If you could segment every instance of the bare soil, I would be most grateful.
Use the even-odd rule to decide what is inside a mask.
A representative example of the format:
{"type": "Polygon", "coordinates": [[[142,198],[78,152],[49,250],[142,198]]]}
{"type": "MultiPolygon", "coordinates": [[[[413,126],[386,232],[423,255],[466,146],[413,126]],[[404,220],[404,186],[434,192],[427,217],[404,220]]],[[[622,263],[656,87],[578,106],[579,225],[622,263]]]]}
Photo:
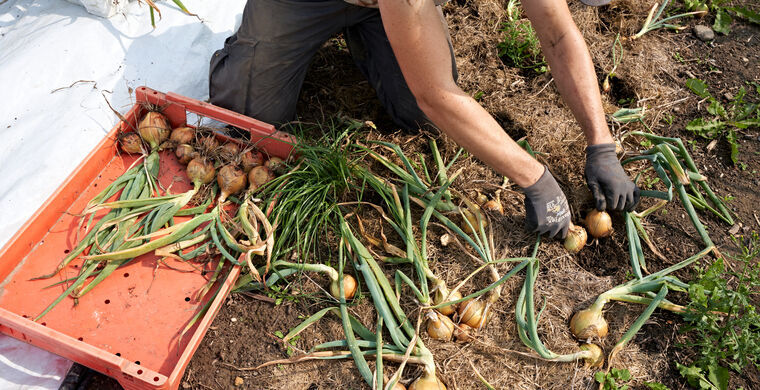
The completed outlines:
{"type": "MultiPolygon", "coordinates": [[[[760,82],[760,28],[735,19],[730,35],[719,35],[707,44],[692,36],[690,28],[678,33],[658,29],[635,41],[624,40],[625,54],[609,93],[602,96],[608,115],[622,107],[647,107],[646,122],[656,134],[683,138],[702,174],[708,177],[714,192],[726,198],[739,226],[733,231],[740,234],[760,230],[760,129],[742,130],[739,159],[745,169],[733,166],[725,139],[708,149],[709,142],[686,131],[684,125],[694,118],[707,115],[702,101],[685,87],[686,79],[695,77],[706,81],[713,96],[723,99],[751,81],[760,82]]],[[[315,361],[253,369],[261,364],[303,352],[321,342],[343,338],[339,320],[331,314],[302,333],[293,345],[284,345],[274,332],[286,333],[306,317],[329,305],[320,289],[327,284],[321,277],[303,276],[296,297],[275,306],[268,297],[233,294],[219,314],[188,367],[181,389],[216,389],[237,388],[260,389],[348,389],[367,388],[351,361],[315,361]]],[[[550,167],[568,196],[575,219],[580,221],[592,204],[583,179],[584,141],[580,129],[555,88],[551,75],[509,68],[498,57],[499,28],[506,17],[505,0],[459,0],[445,6],[460,75],[459,86],[472,95],[481,95],[480,101],[514,139],[525,137],[550,167]]],[[[522,284],[522,276],[507,281],[493,317],[474,343],[464,345],[423,339],[435,356],[438,373],[450,389],[482,389],[473,366],[496,388],[525,389],[596,388],[592,370],[574,363],[549,363],[520,354],[528,352],[516,335],[513,306],[522,284]]],[[[592,244],[577,255],[568,255],[557,241],[541,245],[542,269],[536,288],[538,298],[547,302],[538,330],[547,346],[559,354],[575,351],[577,346],[566,326],[572,313],[587,306],[598,294],[628,279],[630,266],[622,216],[613,214],[615,234],[592,244]]],[[[424,137],[398,133],[351,59],[340,36],[334,38],[316,54],[298,105],[302,122],[323,122],[336,115],[373,121],[379,129],[367,136],[403,144],[405,150],[428,152],[424,137]]],[[[628,368],[633,376],[632,388],[645,388],[644,382],[658,381],[673,389],[689,389],[675,368],[675,362],[688,362],[694,352],[676,346],[689,336],[679,331],[681,318],[669,313],[657,312],[618,357],[615,366],[628,368]]],[[[454,186],[471,195],[478,191],[491,197],[499,192],[506,216],[495,218],[496,245],[505,257],[527,256],[533,237],[522,228],[524,211],[520,192],[472,157],[465,157],[454,167],[468,167],[454,186]]],[[[571,2],[572,13],[588,43],[601,82],[612,65],[610,50],[616,34],[627,37],[639,30],[650,5],[630,0],[619,0],[597,10],[571,2]]],[[[668,261],[661,260],[644,248],[650,270],[658,270],[698,252],[703,246],[679,202],[675,201],[646,219],[646,228],[668,261]]],[[[436,245],[441,231],[433,229],[430,250],[434,271],[452,285],[472,270],[472,264],[456,247],[436,245]]],[[[643,308],[613,303],[605,314],[612,330],[602,345],[607,353],[643,308]]],[[[726,254],[735,250],[728,231],[732,228],[709,213],[699,213],[717,247],[726,254]]],[[[760,389],[760,374],[749,366],[741,375],[733,373],[730,388],[760,389]]],[[[367,295],[355,301],[350,310],[367,325],[375,322],[367,295]]],[[[632,130],[644,129],[639,125],[612,125],[613,135],[619,139],[632,130]]],[[[626,136],[622,142],[627,151],[642,150],[641,140],[626,136]]],[[[456,144],[439,136],[445,158],[455,154],[456,144]]],[[[409,384],[419,373],[414,367],[406,369],[403,382],[409,384]]],[[[712,15],[703,20],[683,20],[688,25],[713,23],[712,15]]],[[[672,293],[672,300],[683,302],[686,296],[672,293]]],[[[688,280],[692,272],[683,270],[678,276],[688,280]]],[[[628,169],[632,177],[641,166],[633,166],[628,169]]],[[[486,279],[475,280],[472,285],[485,285],[486,279]]],[[[498,269],[503,273],[511,267],[505,264],[498,269]]],[[[653,204],[646,200],[640,208],[653,204]]]]}

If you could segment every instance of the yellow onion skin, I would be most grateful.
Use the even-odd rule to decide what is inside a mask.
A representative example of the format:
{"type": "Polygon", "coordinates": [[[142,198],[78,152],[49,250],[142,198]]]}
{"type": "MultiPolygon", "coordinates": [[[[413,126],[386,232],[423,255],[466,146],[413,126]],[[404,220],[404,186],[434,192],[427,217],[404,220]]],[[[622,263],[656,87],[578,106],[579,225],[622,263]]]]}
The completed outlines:
{"type": "MultiPolygon", "coordinates": [[[[465,233],[469,234],[473,234],[473,228],[478,230],[476,233],[479,233],[479,228],[478,225],[477,216],[472,212],[468,209],[463,209],[462,213],[464,217],[469,223],[463,221],[462,225],[462,229],[465,233]],[[472,227],[471,229],[470,224],[472,227]]],[[[485,218],[481,215],[480,225],[485,228],[487,225],[485,218]]],[[[477,212],[480,213],[479,209],[477,212]]]]}
{"type": "MultiPolygon", "coordinates": [[[[357,288],[357,283],[356,279],[352,276],[348,274],[343,274],[343,284],[344,292],[346,300],[349,300],[353,298],[356,292],[357,288]]],[[[337,280],[332,282],[330,286],[330,291],[333,296],[338,300],[340,296],[339,285],[339,281],[337,280]]]]}
{"type": "Polygon", "coordinates": [[[466,324],[459,324],[454,330],[454,338],[457,343],[468,343],[470,342],[475,338],[471,335],[477,331],[473,328],[466,324]]]}
{"type": "Polygon", "coordinates": [[[483,315],[485,308],[485,304],[483,301],[476,299],[469,299],[471,300],[464,301],[460,303],[458,308],[459,322],[476,329],[480,329],[485,321],[483,315]]]}
{"type": "Polygon", "coordinates": [[[240,156],[240,162],[244,171],[247,173],[253,168],[257,166],[261,166],[264,162],[264,159],[262,153],[254,150],[245,150],[240,156]]]}
{"type": "Polygon", "coordinates": [[[141,137],[136,133],[132,132],[128,132],[122,134],[119,139],[120,146],[123,151],[130,154],[139,154],[143,153],[143,146],[141,137]]]}
{"type": "Polygon", "coordinates": [[[501,215],[504,215],[504,212],[502,204],[497,200],[493,199],[486,202],[481,206],[485,210],[492,211],[496,212],[501,215]]]}
{"type": "Polygon", "coordinates": [[[178,144],[175,149],[175,155],[181,164],[186,165],[193,159],[197,157],[197,154],[192,146],[188,144],[178,144]]]}
{"type": "Polygon", "coordinates": [[[586,215],[585,223],[589,234],[596,238],[603,238],[608,237],[613,233],[611,217],[607,212],[594,209],[586,215]]]}
{"type": "Polygon", "coordinates": [[[265,162],[265,166],[271,170],[273,172],[279,175],[283,174],[285,169],[285,165],[283,159],[282,159],[278,157],[270,157],[270,159],[265,162]]]}
{"type": "Polygon", "coordinates": [[[274,178],[274,176],[269,169],[265,166],[258,166],[252,168],[248,173],[249,189],[253,191],[264,185],[268,182],[274,178]]]}
{"type": "Polygon", "coordinates": [[[246,187],[247,181],[245,173],[240,168],[235,165],[226,165],[220,169],[217,178],[217,182],[220,188],[221,192],[219,200],[220,202],[224,202],[229,195],[235,194],[241,191],[246,187]]]}
{"type": "Polygon", "coordinates": [[[427,314],[427,321],[426,328],[429,336],[434,339],[445,341],[451,341],[455,326],[452,320],[448,317],[433,310],[427,314]]]}
{"type": "Polygon", "coordinates": [[[416,380],[409,386],[408,390],[446,390],[446,386],[434,375],[428,374],[425,374],[416,380]]]}
{"type": "Polygon", "coordinates": [[[594,337],[603,338],[608,334],[608,324],[600,310],[594,310],[593,307],[576,312],[570,320],[570,329],[572,334],[579,340],[587,340],[594,337]]]}
{"type": "Polygon", "coordinates": [[[219,154],[221,158],[227,161],[232,161],[238,156],[240,152],[240,148],[238,144],[232,142],[228,142],[221,146],[219,154]]]}
{"type": "Polygon", "coordinates": [[[391,390],[407,390],[407,388],[402,384],[398,382],[396,382],[396,383],[391,390]]]}
{"type": "Polygon", "coordinates": [[[151,146],[151,149],[155,149],[162,143],[168,139],[172,130],[165,116],[157,111],[149,111],[138,124],[138,132],[143,139],[151,146]]]}
{"type": "Polygon", "coordinates": [[[588,239],[586,230],[582,227],[571,224],[566,239],[565,237],[564,246],[567,251],[571,253],[577,253],[581,251],[586,244],[588,239]]]}
{"type": "Polygon", "coordinates": [[[213,163],[208,159],[200,157],[196,157],[189,162],[186,170],[188,176],[193,183],[202,184],[208,184],[213,181],[216,173],[213,163]]]}
{"type": "Polygon", "coordinates": [[[598,345],[594,344],[584,344],[580,346],[580,350],[591,351],[592,355],[590,358],[584,358],[584,361],[587,367],[594,368],[601,368],[604,363],[605,358],[602,349],[598,345]]]}
{"type": "Polygon", "coordinates": [[[184,126],[182,127],[178,127],[172,130],[170,137],[170,141],[177,145],[184,144],[191,144],[195,139],[195,134],[194,129],[184,126]]]}
{"type": "MultiPolygon", "coordinates": [[[[461,294],[458,290],[450,293],[445,293],[440,290],[436,290],[433,301],[433,305],[438,305],[445,302],[449,302],[458,300],[462,298],[461,294]],[[448,298],[445,296],[448,295],[448,298]]],[[[436,309],[441,313],[446,316],[451,316],[456,312],[457,304],[452,304],[452,305],[441,307],[436,309]]]]}

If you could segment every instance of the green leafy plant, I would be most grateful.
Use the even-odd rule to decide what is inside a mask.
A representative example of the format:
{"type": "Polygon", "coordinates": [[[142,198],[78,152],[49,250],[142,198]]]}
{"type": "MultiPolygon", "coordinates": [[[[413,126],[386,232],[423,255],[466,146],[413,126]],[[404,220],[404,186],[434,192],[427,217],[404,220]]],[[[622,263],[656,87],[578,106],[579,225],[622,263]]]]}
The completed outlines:
{"type": "Polygon", "coordinates": [[[545,59],[541,52],[538,38],[529,20],[522,18],[522,14],[519,8],[520,4],[518,0],[510,0],[507,7],[508,13],[507,21],[503,23],[503,27],[500,31],[504,34],[502,39],[498,46],[500,58],[508,65],[526,69],[531,69],[539,73],[543,73],[548,70],[545,59]]]}
{"type": "Polygon", "coordinates": [[[728,381],[729,377],[728,370],[717,365],[708,366],[707,372],[701,368],[697,367],[696,365],[686,366],[676,363],[678,369],[681,376],[685,378],[690,385],[700,390],[723,390],[727,389],[728,381]]]}
{"type": "Polygon", "coordinates": [[[668,387],[660,383],[656,382],[646,382],[645,384],[649,389],[654,390],[670,390],[668,387]]]}
{"type": "MultiPolygon", "coordinates": [[[[713,117],[696,118],[687,124],[686,129],[701,137],[708,139],[716,139],[725,138],[731,148],[731,159],[733,163],[737,163],[739,148],[737,132],[752,127],[760,127],[760,104],[745,101],[747,90],[742,86],[739,91],[726,107],[717,99],[711,95],[705,82],[698,79],[688,79],[685,85],[694,93],[708,101],[707,111],[713,117]]],[[[760,87],[755,85],[756,90],[760,95],[760,87]]]]}
{"type": "Polygon", "coordinates": [[[742,369],[751,364],[760,368],[760,317],[755,306],[755,298],[760,291],[760,265],[757,260],[760,255],[760,237],[756,232],[748,236],[732,238],[741,251],[732,257],[732,267],[727,267],[723,259],[719,259],[712,264],[698,271],[698,277],[688,286],[690,301],[684,318],[688,325],[683,329],[692,335],[684,346],[694,348],[697,353],[695,360],[690,366],[678,365],[679,371],[692,385],[700,389],[725,389],[728,383],[729,369],[741,373],[742,369]]]}
{"type": "Polygon", "coordinates": [[[600,371],[595,374],[594,379],[599,383],[602,390],[626,390],[630,387],[626,383],[630,381],[632,377],[628,369],[617,369],[613,367],[609,372],[604,372],[600,371]]]}

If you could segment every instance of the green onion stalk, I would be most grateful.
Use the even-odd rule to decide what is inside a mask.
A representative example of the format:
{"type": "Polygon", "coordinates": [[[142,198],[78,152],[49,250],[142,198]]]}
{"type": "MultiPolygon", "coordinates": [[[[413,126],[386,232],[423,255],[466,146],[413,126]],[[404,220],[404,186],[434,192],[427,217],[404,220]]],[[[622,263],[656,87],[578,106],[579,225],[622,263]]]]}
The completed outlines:
{"type": "Polygon", "coordinates": [[[548,349],[543,343],[538,334],[537,326],[543,307],[536,316],[534,304],[534,291],[540,263],[536,256],[540,242],[540,235],[536,241],[530,261],[526,269],[526,277],[515,307],[515,311],[518,334],[522,342],[529,348],[537,353],[539,357],[545,360],[556,362],[572,362],[583,359],[589,367],[601,367],[604,361],[604,357],[601,348],[594,344],[583,344],[580,351],[568,354],[558,354],[548,349]]]}
{"type": "Polygon", "coordinates": [[[707,11],[697,11],[682,13],[660,19],[665,9],[671,0],[664,0],[661,6],[657,9],[657,3],[652,7],[640,31],[631,37],[632,41],[638,39],[648,32],[662,28],[666,28],[679,31],[685,29],[686,27],[670,23],[673,20],[687,16],[696,15],[704,15],[707,11]]]}
{"type": "Polygon", "coordinates": [[[686,312],[685,307],[668,302],[664,297],[658,298],[655,292],[662,291],[663,286],[680,291],[686,291],[688,285],[669,274],[690,265],[712,251],[713,247],[707,247],[700,252],[680,262],[660,271],[653,273],[642,278],[637,278],[613,288],[599,295],[593,304],[589,307],[576,313],[570,320],[570,329],[574,336],[582,341],[592,338],[604,338],[608,332],[608,325],[602,312],[605,305],[611,301],[618,301],[648,305],[657,307],[677,313],[682,314],[686,312]]]}
{"type": "MultiPolygon", "coordinates": [[[[397,382],[406,363],[422,365],[424,373],[419,381],[428,380],[437,381],[433,356],[419,337],[419,319],[415,328],[400,306],[398,296],[380,267],[368,250],[354,234],[345,219],[339,216],[341,237],[338,249],[338,277],[344,277],[345,263],[350,260],[353,267],[361,274],[378,315],[376,332],[369,330],[348,312],[346,291],[343,284],[338,283],[338,294],[339,306],[337,312],[343,326],[345,339],[332,341],[317,345],[308,353],[288,359],[268,362],[256,368],[276,364],[292,363],[316,359],[320,360],[353,358],[358,370],[367,384],[376,388],[391,389],[397,382]],[[382,374],[384,361],[391,361],[401,363],[399,370],[386,384],[382,374]],[[367,356],[374,356],[376,364],[376,373],[372,372],[367,361],[367,356]],[[385,330],[390,336],[390,341],[384,341],[382,334],[385,330]]],[[[308,326],[317,321],[328,312],[335,312],[335,308],[326,308],[306,319],[283,338],[289,340],[308,326]]],[[[277,268],[274,262],[273,269],[277,268]]]]}

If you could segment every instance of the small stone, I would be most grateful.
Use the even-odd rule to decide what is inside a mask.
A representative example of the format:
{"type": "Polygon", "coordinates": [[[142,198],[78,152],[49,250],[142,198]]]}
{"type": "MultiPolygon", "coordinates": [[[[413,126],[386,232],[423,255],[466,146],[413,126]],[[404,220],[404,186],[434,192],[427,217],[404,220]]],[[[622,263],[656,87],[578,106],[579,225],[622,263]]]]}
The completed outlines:
{"type": "Polygon", "coordinates": [[[238,387],[242,386],[244,383],[244,379],[240,377],[236,377],[234,381],[235,386],[238,387]]]}
{"type": "Polygon", "coordinates": [[[233,317],[232,319],[231,317],[231,322],[237,322],[237,319],[233,317]]]}
{"type": "Polygon", "coordinates": [[[181,385],[182,389],[190,389],[192,386],[189,382],[183,381],[181,385]]]}
{"type": "Polygon", "coordinates": [[[726,100],[730,101],[734,100],[734,96],[729,92],[725,92],[723,96],[726,100]]]}
{"type": "Polygon", "coordinates": [[[440,239],[442,247],[447,247],[450,243],[452,241],[451,236],[447,233],[443,235],[442,235],[440,239]]]}
{"type": "Polygon", "coordinates": [[[711,27],[704,25],[696,25],[693,29],[693,34],[699,39],[705,42],[713,40],[715,36],[714,32],[711,27]]]}
{"type": "Polygon", "coordinates": [[[746,57],[742,57],[742,61],[746,63],[747,62],[749,62],[749,59],[746,57]]]}

